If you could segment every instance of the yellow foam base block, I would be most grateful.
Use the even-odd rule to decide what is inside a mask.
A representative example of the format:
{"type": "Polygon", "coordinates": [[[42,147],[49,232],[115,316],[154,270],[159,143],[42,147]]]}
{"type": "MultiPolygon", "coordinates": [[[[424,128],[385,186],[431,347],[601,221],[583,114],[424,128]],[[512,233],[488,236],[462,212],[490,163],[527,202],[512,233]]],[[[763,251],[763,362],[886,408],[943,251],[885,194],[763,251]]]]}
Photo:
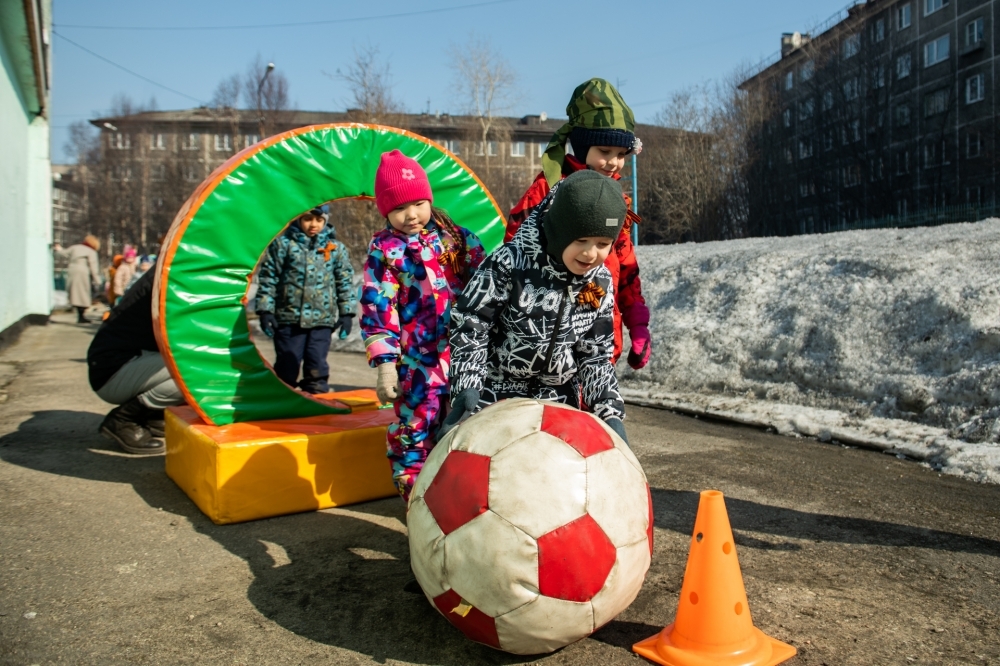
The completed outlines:
{"type": "Polygon", "coordinates": [[[397,495],[386,454],[386,428],[396,419],[392,409],[378,409],[373,390],[324,395],[350,406],[351,414],[240,423],[221,426],[208,425],[189,406],[166,409],[166,473],[215,524],[226,524],[351,504],[397,495]]]}

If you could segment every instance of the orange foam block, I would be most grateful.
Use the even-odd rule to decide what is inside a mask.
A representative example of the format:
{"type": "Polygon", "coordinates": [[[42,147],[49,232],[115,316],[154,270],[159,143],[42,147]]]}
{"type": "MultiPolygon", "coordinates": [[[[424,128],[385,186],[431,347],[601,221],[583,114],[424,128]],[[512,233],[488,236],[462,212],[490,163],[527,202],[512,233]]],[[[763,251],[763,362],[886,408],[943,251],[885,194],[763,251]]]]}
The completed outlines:
{"type": "Polygon", "coordinates": [[[397,495],[386,454],[386,428],[396,419],[392,409],[378,409],[374,391],[366,390],[324,395],[351,408],[350,414],[239,423],[222,426],[207,425],[189,406],[166,409],[166,472],[208,517],[219,525],[362,502],[397,495]]]}

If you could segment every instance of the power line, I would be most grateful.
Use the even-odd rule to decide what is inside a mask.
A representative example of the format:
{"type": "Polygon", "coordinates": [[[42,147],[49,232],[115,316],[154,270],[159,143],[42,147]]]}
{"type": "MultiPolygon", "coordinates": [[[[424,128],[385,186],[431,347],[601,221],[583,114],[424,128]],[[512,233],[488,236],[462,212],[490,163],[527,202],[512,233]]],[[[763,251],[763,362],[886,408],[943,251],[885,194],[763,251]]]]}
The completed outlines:
{"type": "Polygon", "coordinates": [[[83,46],[53,30],[54,35],[74,46],[95,57],[129,74],[160,88],[194,101],[203,105],[204,101],[176,90],[152,80],[125,67],[83,46]]]}
{"type": "Polygon", "coordinates": [[[339,19],[317,20],[301,22],[226,26],[112,26],[60,24],[53,27],[83,29],[106,30],[153,31],[193,31],[216,30],[235,30],[300,27],[350,23],[442,13],[521,1],[519,0],[490,0],[490,1],[452,7],[407,12],[374,16],[339,19]]]}

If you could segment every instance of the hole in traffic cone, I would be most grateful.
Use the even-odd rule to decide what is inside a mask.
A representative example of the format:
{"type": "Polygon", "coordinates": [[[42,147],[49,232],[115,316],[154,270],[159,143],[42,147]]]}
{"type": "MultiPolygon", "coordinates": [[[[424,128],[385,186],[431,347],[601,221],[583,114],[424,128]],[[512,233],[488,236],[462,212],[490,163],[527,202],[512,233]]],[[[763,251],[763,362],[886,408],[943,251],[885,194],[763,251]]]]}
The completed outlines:
{"type": "Polygon", "coordinates": [[[675,621],[657,634],[632,646],[635,652],[651,661],[668,666],[771,666],[785,661],[796,654],[796,648],[768,636],[753,625],[722,492],[710,490],[701,494],[675,621]]]}

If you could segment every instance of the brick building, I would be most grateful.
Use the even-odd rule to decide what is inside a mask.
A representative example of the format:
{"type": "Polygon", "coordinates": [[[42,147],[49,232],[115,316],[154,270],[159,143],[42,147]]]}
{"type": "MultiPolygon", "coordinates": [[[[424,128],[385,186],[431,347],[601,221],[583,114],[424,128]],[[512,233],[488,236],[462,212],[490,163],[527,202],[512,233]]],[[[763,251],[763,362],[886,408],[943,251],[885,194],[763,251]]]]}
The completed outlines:
{"type": "Polygon", "coordinates": [[[782,235],[828,231],[847,227],[862,220],[892,216],[903,218],[933,209],[964,204],[990,211],[997,205],[998,77],[998,0],[869,0],[852,5],[813,35],[793,33],[782,36],[782,52],[740,85],[745,91],[769,96],[771,111],[753,145],[756,195],[751,198],[751,213],[757,233],[782,235]]]}

